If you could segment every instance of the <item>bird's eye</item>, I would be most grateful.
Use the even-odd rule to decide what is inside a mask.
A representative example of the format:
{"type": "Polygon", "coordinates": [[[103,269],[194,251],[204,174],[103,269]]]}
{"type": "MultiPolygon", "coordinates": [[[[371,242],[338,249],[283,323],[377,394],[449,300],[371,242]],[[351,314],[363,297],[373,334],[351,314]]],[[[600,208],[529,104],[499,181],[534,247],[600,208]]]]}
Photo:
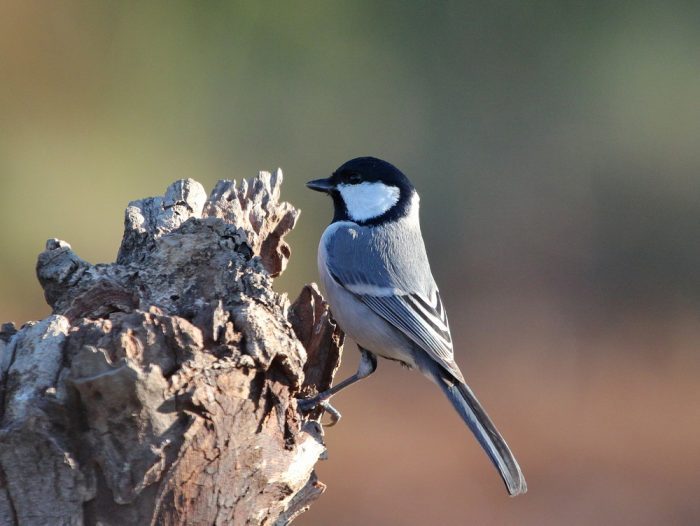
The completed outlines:
{"type": "Polygon", "coordinates": [[[360,174],[358,173],[348,173],[345,178],[348,183],[351,184],[356,184],[361,182],[362,178],[360,174]]]}

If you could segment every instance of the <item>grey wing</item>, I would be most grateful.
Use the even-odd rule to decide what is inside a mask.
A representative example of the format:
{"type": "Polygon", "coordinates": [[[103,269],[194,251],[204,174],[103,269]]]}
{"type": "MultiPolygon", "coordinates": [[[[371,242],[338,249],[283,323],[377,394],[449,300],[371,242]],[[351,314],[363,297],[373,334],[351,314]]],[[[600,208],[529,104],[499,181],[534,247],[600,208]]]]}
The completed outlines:
{"type": "Polygon", "coordinates": [[[461,379],[461,374],[456,374],[453,358],[453,348],[448,321],[439,294],[436,289],[434,304],[429,303],[427,299],[417,294],[386,296],[357,295],[357,297],[374,311],[398,328],[415,343],[451,372],[461,379]]]}
{"type": "MultiPolygon", "coordinates": [[[[352,237],[345,238],[341,230],[330,240],[333,245],[327,253],[335,255],[326,259],[327,270],[334,280],[365,304],[374,312],[389,322],[457,378],[461,380],[462,376],[453,359],[453,349],[448,320],[438,289],[433,280],[419,231],[417,239],[399,239],[401,245],[394,247],[385,240],[368,238],[373,234],[366,231],[354,232],[352,237]],[[403,268],[397,268],[397,261],[404,261],[403,268]]],[[[395,231],[391,239],[397,239],[395,231]]]]}

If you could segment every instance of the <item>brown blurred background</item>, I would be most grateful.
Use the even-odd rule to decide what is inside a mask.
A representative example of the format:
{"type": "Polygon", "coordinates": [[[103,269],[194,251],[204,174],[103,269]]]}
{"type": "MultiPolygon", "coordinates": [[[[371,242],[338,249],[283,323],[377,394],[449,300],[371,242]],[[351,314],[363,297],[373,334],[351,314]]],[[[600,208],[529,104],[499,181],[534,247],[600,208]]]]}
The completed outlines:
{"type": "MultiPolygon", "coordinates": [[[[458,363],[520,459],[531,489],[526,496],[509,500],[492,466],[437,389],[419,376],[383,361],[377,374],[334,400],[344,417],[340,425],[327,431],[330,458],[318,468],[328,492],[297,522],[302,525],[423,524],[531,525],[700,524],[700,2],[635,2],[438,2],[129,2],[0,0],[0,321],[37,319],[49,314],[32,269],[47,237],[65,238],[89,262],[113,261],[121,235],[123,210],[129,200],[162,193],[172,180],[192,176],[211,188],[218,178],[240,178],[280,166],[286,171],[285,198],[304,210],[292,239],[293,260],[276,287],[294,297],[303,283],[316,279],[315,244],[331,215],[329,201],[304,189],[305,180],[325,176],[349,157],[375,154],[402,167],[422,193],[422,223],[435,274],[450,313],[458,363]]],[[[349,346],[341,376],[352,373],[358,358],[349,346]]]]}

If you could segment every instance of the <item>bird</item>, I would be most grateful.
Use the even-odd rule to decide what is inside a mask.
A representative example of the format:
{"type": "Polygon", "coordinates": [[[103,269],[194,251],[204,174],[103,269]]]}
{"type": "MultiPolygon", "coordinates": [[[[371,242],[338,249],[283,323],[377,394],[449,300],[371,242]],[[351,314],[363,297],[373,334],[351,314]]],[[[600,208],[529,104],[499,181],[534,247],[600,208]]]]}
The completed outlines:
{"type": "Polygon", "coordinates": [[[320,280],[325,290],[332,315],[344,332],[356,342],[361,354],[357,372],[345,380],[312,398],[300,401],[300,409],[304,412],[321,405],[338,419],[340,415],[329,403],[330,397],[346,387],[372,374],[377,369],[377,356],[397,361],[411,369],[416,369],[438,385],[475,436],[498,471],[510,495],[515,496],[527,492],[525,478],[512,452],[470,388],[454,359],[453,345],[447,315],[429,264],[419,222],[419,195],[410,180],[394,165],[374,157],[359,157],[342,164],[330,177],[309,181],[306,187],[330,195],[335,209],[332,220],[321,236],[317,257],[320,280]]]}

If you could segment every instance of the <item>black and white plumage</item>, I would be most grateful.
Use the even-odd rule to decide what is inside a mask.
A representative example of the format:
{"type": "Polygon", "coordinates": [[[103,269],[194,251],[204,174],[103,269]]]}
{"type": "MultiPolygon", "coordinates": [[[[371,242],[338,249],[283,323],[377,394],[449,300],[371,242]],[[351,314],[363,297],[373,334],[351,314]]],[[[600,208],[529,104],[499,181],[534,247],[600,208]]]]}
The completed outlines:
{"type": "Polygon", "coordinates": [[[420,371],[439,386],[468,425],[499,471],[511,495],[523,494],[527,488],[524,477],[512,453],[470,389],[454,359],[448,320],[437,286],[432,276],[419,224],[419,197],[413,186],[401,171],[387,162],[370,157],[349,160],[330,177],[307,183],[310,188],[328,193],[333,199],[335,212],[332,222],[322,235],[318,256],[319,272],[334,316],[343,330],[354,339],[362,351],[362,360],[357,374],[307,403],[313,405],[326,400],[338,390],[372,373],[376,366],[375,355],[399,361],[420,371]]]}

